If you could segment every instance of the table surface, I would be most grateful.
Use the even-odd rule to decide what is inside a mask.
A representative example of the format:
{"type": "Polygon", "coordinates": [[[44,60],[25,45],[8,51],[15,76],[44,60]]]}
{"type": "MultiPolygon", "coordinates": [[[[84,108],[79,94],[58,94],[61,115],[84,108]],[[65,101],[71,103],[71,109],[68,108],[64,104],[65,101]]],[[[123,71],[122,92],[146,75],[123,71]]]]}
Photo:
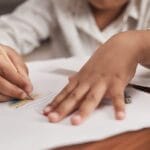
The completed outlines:
{"type": "Polygon", "coordinates": [[[138,131],[134,132],[130,132],[115,136],[102,141],[95,142],[84,144],[77,145],[64,147],[62,148],[58,148],[54,150],[150,150],[150,127],[149,129],[145,129],[138,131]]]}

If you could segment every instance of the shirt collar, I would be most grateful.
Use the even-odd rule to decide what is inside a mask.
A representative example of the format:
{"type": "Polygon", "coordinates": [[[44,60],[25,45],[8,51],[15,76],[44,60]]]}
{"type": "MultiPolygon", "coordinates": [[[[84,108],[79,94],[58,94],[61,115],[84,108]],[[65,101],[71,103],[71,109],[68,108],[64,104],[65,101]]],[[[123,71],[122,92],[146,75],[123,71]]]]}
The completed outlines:
{"type": "Polygon", "coordinates": [[[131,18],[135,20],[138,20],[139,14],[139,9],[138,5],[137,0],[130,0],[130,1],[125,11],[125,13],[124,17],[128,19],[129,18],[131,18]]]}
{"type": "MultiPolygon", "coordinates": [[[[97,26],[94,18],[89,7],[87,0],[76,0],[76,3],[74,11],[74,18],[76,26],[81,30],[98,40],[98,41],[105,42],[105,40],[101,33],[101,32],[97,26]]],[[[137,0],[130,0],[130,1],[127,7],[122,16],[122,22],[119,23],[124,24],[126,24],[129,18],[131,18],[135,20],[138,20],[139,13],[138,9],[137,0]]]]}
{"type": "Polygon", "coordinates": [[[74,15],[74,20],[76,25],[80,30],[85,32],[87,34],[93,37],[99,41],[105,41],[103,37],[100,33],[100,31],[96,24],[95,20],[91,12],[91,10],[87,1],[88,0],[77,0],[76,3],[76,5],[74,15]]]}

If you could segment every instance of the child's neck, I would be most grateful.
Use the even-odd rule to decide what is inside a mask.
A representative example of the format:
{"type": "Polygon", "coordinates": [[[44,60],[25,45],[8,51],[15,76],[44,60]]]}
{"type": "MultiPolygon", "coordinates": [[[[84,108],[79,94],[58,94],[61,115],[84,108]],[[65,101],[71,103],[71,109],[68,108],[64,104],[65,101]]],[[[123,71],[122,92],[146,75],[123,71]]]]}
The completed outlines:
{"type": "Polygon", "coordinates": [[[92,6],[91,7],[93,14],[95,18],[97,24],[100,29],[102,30],[106,27],[116,19],[117,19],[124,10],[126,6],[127,5],[125,5],[121,7],[116,9],[110,10],[100,10],[92,6]]]}

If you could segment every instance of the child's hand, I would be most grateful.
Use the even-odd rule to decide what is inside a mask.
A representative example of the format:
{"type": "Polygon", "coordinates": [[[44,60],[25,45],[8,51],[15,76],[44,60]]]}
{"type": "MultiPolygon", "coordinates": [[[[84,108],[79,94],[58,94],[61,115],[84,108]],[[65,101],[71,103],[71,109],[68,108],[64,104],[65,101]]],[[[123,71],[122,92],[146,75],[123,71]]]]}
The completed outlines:
{"type": "Polygon", "coordinates": [[[134,76],[139,59],[140,53],[139,36],[136,36],[136,32],[128,32],[126,33],[121,33],[111,38],[108,42],[98,49],[95,53],[79,72],[69,79],[69,83],[55,98],[52,103],[47,106],[44,111],[44,114],[47,115],[50,122],[58,122],[71,113],[77,110],[77,112],[72,116],[71,120],[72,124],[77,125],[83,122],[98,106],[101,102],[102,98],[106,97],[112,100],[115,111],[116,119],[125,119],[125,108],[124,95],[124,91],[129,82],[134,76]]]}
{"type": "Polygon", "coordinates": [[[22,59],[14,50],[9,47],[2,45],[0,45],[0,101],[6,101],[10,99],[11,98],[23,98],[27,97],[27,94],[25,93],[30,93],[32,90],[32,85],[29,79],[28,75],[28,71],[26,66],[22,59]],[[10,64],[10,62],[15,66],[16,70],[14,70],[10,64]],[[3,55],[6,54],[8,59],[3,55]],[[5,54],[4,52],[5,50],[5,54]],[[9,62],[8,60],[9,58],[9,62]]]}

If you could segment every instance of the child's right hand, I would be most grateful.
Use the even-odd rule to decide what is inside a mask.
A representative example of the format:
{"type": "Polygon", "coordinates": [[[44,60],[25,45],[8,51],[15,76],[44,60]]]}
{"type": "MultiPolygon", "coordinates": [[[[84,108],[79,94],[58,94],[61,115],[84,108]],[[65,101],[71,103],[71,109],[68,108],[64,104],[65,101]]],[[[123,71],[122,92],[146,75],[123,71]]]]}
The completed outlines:
{"type": "Polygon", "coordinates": [[[28,70],[20,55],[16,53],[13,49],[7,46],[1,45],[0,46],[0,102],[9,100],[12,98],[19,98],[21,99],[26,98],[28,93],[32,92],[33,87],[28,76],[28,70]],[[9,59],[12,63],[15,66],[16,70],[14,70],[4,55],[3,51],[5,51],[5,52],[9,59]]]}

